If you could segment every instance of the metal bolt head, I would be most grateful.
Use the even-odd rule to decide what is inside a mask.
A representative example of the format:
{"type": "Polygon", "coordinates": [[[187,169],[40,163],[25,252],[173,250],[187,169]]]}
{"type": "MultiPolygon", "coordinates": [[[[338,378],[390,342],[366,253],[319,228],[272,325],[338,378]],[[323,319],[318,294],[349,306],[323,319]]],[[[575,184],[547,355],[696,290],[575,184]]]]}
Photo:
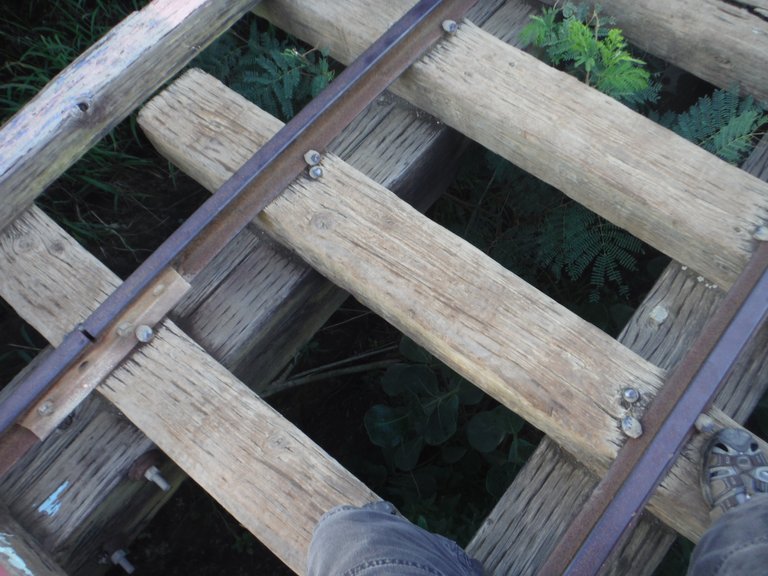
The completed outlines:
{"type": "Polygon", "coordinates": [[[122,322],[117,326],[116,330],[116,334],[121,337],[125,337],[130,333],[133,326],[130,322],[122,322]]]}
{"type": "Polygon", "coordinates": [[[170,485],[167,481],[162,475],[159,469],[155,466],[150,466],[144,474],[145,479],[154,483],[164,491],[170,490],[170,485]]]}
{"type": "Polygon", "coordinates": [[[706,414],[700,414],[697,418],[694,425],[697,430],[701,433],[711,433],[715,431],[715,422],[711,417],[706,414]]]}
{"type": "Polygon", "coordinates": [[[312,166],[309,170],[308,175],[309,173],[310,178],[314,179],[318,179],[322,177],[324,173],[322,167],[318,166],[312,166]]]}
{"type": "Polygon", "coordinates": [[[669,312],[667,308],[661,305],[658,305],[653,308],[649,314],[650,319],[654,324],[659,325],[666,321],[669,316],[669,312]]]}
{"type": "Polygon", "coordinates": [[[442,23],[442,27],[444,31],[450,34],[455,34],[458,29],[458,24],[453,20],[444,20],[442,23]]]}
{"type": "Polygon", "coordinates": [[[759,241],[768,241],[768,226],[759,226],[753,235],[753,238],[759,241]]]}
{"type": "Polygon", "coordinates": [[[136,337],[139,342],[146,343],[150,342],[154,336],[153,330],[150,326],[146,325],[140,325],[136,327],[135,334],[136,337]]]}
{"type": "Polygon", "coordinates": [[[320,163],[321,159],[322,159],[321,155],[318,151],[314,150],[308,150],[304,155],[304,159],[306,163],[310,166],[314,166],[320,163]]]}
{"type": "Polygon", "coordinates": [[[52,400],[47,400],[38,407],[37,411],[40,416],[46,416],[52,414],[54,411],[55,406],[52,400]]]}
{"type": "Polygon", "coordinates": [[[127,558],[127,553],[123,549],[119,549],[110,555],[110,559],[114,565],[119,565],[126,573],[131,574],[135,571],[135,567],[132,564],[127,558]]]}
{"type": "Polygon", "coordinates": [[[635,388],[631,387],[627,387],[622,390],[622,399],[629,404],[634,404],[640,400],[640,392],[635,388]]]}
{"type": "Polygon", "coordinates": [[[638,438],[643,434],[642,426],[639,420],[634,417],[630,415],[626,415],[621,419],[620,423],[622,431],[628,436],[632,438],[638,438]]]}

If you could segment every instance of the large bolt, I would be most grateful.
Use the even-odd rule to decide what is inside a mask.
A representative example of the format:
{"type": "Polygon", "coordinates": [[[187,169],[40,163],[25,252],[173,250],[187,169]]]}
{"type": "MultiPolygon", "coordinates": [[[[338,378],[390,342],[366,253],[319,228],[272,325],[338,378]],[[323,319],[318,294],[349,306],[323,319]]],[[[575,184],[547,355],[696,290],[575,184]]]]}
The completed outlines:
{"type": "Polygon", "coordinates": [[[53,413],[55,407],[54,402],[50,400],[47,400],[38,407],[37,411],[40,416],[47,416],[53,413]]]}
{"type": "Polygon", "coordinates": [[[110,559],[114,565],[119,565],[126,573],[131,574],[135,571],[135,568],[131,562],[127,559],[125,549],[119,549],[111,554],[110,559]]]}
{"type": "Polygon", "coordinates": [[[314,166],[320,163],[321,159],[322,159],[321,155],[318,151],[314,150],[308,150],[304,155],[304,159],[306,163],[310,166],[314,166]]]}
{"type": "Polygon", "coordinates": [[[638,438],[643,434],[642,426],[639,420],[634,417],[630,415],[627,415],[622,418],[620,423],[622,431],[628,436],[632,438],[638,438]]]}
{"type": "Polygon", "coordinates": [[[450,34],[455,34],[458,29],[458,24],[453,20],[444,20],[442,23],[442,27],[444,31],[450,34]]]}
{"type": "Polygon", "coordinates": [[[622,390],[622,396],[623,400],[629,404],[634,404],[640,400],[640,392],[635,388],[631,387],[627,387],[622,390]]]}
{"type": "Polygon", "coordinates": [[[312,166],[309,170],[308,175],[313,179],[318,179],[322,177],[324,173],[323,168],[320,166],[312,166]]]}
{"type": "Polygon", "coordinates": [[[669,312],[667,308],[661,305],[657,305],[650,311],[649,316],[653,323],[657,325],[661,325],[669,316],[669,312]]]}
{"type": "Polygon", "coordinates": [[[753,234],[753,238],[759,241],[768,241],[768,226],[759,226],[753,234]]]}
{"type": "Polygon", "coordinates": [[[162,475],[159,469],[155,466],[150,466],[144,474],[144,477],[148,480],[154,483],[164,491],[170,490],[170,485],[167,481],[162,475]]]}
{"type": "Polygon", "coordinates": [[[138,341],[143,343],[147,343],[151,341],[154,336],[153,329],[148,325],[143,324],[136,327],[135,331],[135,335],[138,341]]]}

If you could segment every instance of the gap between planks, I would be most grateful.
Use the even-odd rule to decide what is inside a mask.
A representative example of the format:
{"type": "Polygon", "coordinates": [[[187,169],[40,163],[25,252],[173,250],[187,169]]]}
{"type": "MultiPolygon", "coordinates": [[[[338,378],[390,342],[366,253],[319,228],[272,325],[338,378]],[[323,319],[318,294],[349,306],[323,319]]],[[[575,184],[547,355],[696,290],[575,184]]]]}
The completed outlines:
{"type": "MultiPolygon", "coordinates": [[[[661,383],[663,372],[552,301],[457,238],[419,214],[330,154],[322,161],[327,174],[319,181],[298,180],[261,215],[260,224],[266,231],[297,251],[302,257],[481,388],[546,432],[599,474],[604,473],[622,441],[616,423],[620,412],[619,389],[631,383],[649,398],[661,383]]],[[[204,180],[213,187],[268,137],[275,124],[263,112],[200,71],[191,71],[143,108],[139,122],[160,151],[187,172],[206,173],[204,180]]],[[[656,514],[674,528],[695,540],[709,521],[698,496],[694,457],[681,457],[650,505],[656,514]]],[[[715,412],[720,421],[731,422],[715,412]]]]}

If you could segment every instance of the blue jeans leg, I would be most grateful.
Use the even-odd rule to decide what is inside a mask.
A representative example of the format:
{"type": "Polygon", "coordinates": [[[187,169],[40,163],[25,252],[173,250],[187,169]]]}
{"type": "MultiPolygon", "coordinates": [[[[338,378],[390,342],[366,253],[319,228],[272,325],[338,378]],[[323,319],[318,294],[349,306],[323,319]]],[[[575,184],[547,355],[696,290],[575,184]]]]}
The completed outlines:
{"type": "Polygon", "coordinates": [[[768,574],[768,495],[761,494],[730,510],[713,523],[696,546],[692,555],[688,571],[688,576],[744,576],[768,574]]]}
{"type": "Polygon", "coordinates": [[[455,542],[417,527],[398,515],[396,509],[389,502],[376,502],[360,508],[349,506],[338,507],[326,513],[315,528],[308,556],[308,576],[482,576],[483,572],[480,563],[470,558],[455,542]]]}

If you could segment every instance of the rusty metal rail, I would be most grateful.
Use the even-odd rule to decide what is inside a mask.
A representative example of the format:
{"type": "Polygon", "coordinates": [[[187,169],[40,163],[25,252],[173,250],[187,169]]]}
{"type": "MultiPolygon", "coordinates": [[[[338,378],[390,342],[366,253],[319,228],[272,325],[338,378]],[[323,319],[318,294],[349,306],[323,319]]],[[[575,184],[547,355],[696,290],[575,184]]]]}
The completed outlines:
{"type": "MultiPolygon", "coordinates": [[[[310,165],[309,176],[320,176],[319,152],[404,70],[446,32],[451,32],[455,23],[477,0],[422,0],[359,57],[329,87],[288,123],[209,199],[76,329],[69,333],[58,348],[44,357],[0,406],[0,475],[6,473],[21,456],[42,438],[15,424],[41,394],[72,373],[93,370],[85,359],[118,329],[127,312],[149,293],[158,288],[161,276],[174,268],[189,282],[251,221],[310,165]]],[[[543,575],[596,574],[636,521],[652,494],[679,455],[699,414],[704,411],[748,343],[768,315],[768,243],[762,243],[717,313],[648,408],[643,423],[644,435],[628,440],[585,506],[578,514],[538,573],[543,575]]],[[[123,346],[113,360],[112,369],[143,339],[137,334],[130,347],[123,346]]],[[[157,322],[180,298],[168,298],[157,322]]]]}
{"type": "Polygon", "coordinates": [[[765,321],[768,313],[768,243],[761,242],[749,263],[727,295],[725,300],[647,409],[643,423],[644,433],[640,438],[627,440],[605,477],[601,480],[586,504],[572,522],[538,573],[543,576],[596,574],[638,519],[643,508],[680,453],[690,435],[697,417],[709,406],[747,344],[765,321]]]}
{"type": "Polygon", "coordinates": [[[68,334],[61,345],[38,364],[0,406],[0,475],[6,472],[35,441],[29,432],[18,426],[9,430],[16,420],[26,412],[34,401],[66,373],[77,370],[88,371],[88,363],[80,361],[87,350],[117,328],[121,318],[137,299],[156,288],[156,279],[170,267],[176,267],[190,282],[215,255],[314,161],[305,159],[308,150],[320,151],[379,94],[438,39],[455,26],[455,20],[459,19],[477,0],[421,0],[339,75],[336,80],[289,122],[214,194],[75,330],[68,334]]]}

